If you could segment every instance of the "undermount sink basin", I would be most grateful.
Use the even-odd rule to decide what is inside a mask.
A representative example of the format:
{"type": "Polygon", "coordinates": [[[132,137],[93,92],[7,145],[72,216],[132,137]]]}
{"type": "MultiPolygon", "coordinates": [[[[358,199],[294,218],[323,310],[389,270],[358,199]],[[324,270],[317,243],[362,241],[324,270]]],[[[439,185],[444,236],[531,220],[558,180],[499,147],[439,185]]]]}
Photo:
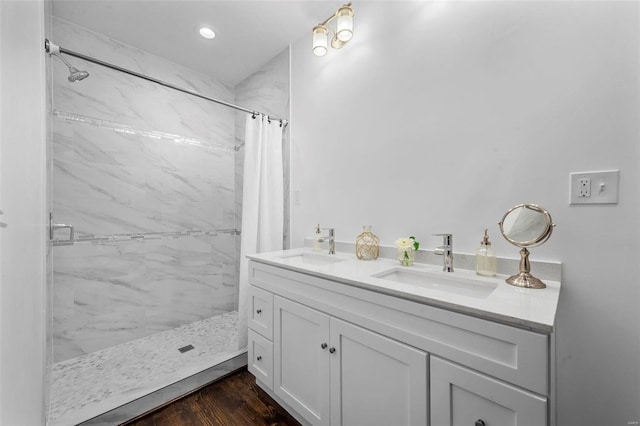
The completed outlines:
{"type": "Polygon", "coordinates": [[[423,287],[443,292],[452,293],[477,298],[485,298],[489,296],[497,286],[497,284],[465,277],[457,276],[453,273],[424,271],[412,269],[398,268],[395,268],[373,275],[373,277],[401,283],[419,285],[423,287]]]}
{"type": "Polygon", "coordinates": [[[293,255],[283,256],[283,260],[292,263],[298,263],[315,266],[323,266],[333,264],[347,260],[347,259],[336,257],[332,255],[327,255],[312,253],[302,253],[293,255]]]}

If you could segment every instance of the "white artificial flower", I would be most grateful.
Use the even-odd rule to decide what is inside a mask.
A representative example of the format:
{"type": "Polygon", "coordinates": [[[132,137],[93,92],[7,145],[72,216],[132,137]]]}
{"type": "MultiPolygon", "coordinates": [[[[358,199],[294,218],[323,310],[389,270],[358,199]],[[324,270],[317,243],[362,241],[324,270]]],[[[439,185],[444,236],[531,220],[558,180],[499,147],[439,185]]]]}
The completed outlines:
{"type": "Polygon", "coordinates": [[[397,248],[405,250],[410,250],[414,249],[414,242],[416,241],[408,237],[404,238],[400,238],[396,240],[395,244],[397,248]]]}

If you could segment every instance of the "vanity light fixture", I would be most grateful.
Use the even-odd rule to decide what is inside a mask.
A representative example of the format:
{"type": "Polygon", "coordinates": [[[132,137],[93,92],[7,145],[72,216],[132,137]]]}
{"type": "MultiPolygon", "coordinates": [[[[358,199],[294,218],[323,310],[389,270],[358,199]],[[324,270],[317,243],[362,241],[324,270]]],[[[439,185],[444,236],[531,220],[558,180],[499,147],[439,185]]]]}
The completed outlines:
{"type": "Polygon", "coordinates": [[[331,16],[324,21],[313,28],[313,53],[317,56],[324,56],[327,52],[329,30],[328,29],[329,24],[334,21],[335,27],[334,34],[331,41],[331,47],[337,49],[341,48],[353,37],[353,21],[354,13],[350,2],[341,7],[331,16]]]}
{"type": "Polygon", "coordinates": [[[318,25],[313,28],[313,53],[317,56],[323,56],[327,53],[328,33],[328,29],[323,25],[318,25]]]}
{"type": "Polygon", "coordinates": [[[215,38],[216,34],[215,34],[214,30],[208,27],[201,27],[199,30],[200,35],[205,38],[207,39],[211,39],[215,38]]]}

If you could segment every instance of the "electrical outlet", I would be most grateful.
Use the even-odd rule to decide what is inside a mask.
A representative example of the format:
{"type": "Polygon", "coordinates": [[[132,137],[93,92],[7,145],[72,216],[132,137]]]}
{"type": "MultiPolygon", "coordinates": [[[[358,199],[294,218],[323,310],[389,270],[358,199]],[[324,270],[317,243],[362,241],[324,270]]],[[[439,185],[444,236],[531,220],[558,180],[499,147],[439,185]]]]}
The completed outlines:
{"type": "Polygon", "coordinates": [[[591,196],[591,182],[590,178],[585,177],[581,177],[578,182],[578,192],[577,196],[580,198],[587,198],[591,196]]]}
{"type": "Polygon", "coordinates": [[[618,194],[619,170],[614,170],[610,171],[588,172],[570,173],[570,204],[617,204],[618,200],[618,194]]]}

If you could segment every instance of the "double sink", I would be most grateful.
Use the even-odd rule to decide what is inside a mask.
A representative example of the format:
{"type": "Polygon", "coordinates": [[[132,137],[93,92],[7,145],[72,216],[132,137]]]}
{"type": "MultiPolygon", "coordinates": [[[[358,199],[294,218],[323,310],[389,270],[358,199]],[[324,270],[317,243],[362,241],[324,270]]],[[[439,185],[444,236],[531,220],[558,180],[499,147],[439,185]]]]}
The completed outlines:
{"type": "MultiPolygon", "coordinates": [[[[437,270],[427,270],[409,267],[393,267],[370,275],[371,278],[408,285],[413,285],[437,291],[481,299],[486,298],[497,288],[497,284],[490,280],[484,280],[456,272],[450,273],[437,270]]],[[[294,266],[301,266],[322,267],[352,260],[348,258],[316,253],[310,253],[305,252],[280,257],[284,263],[294,266]]]]}

